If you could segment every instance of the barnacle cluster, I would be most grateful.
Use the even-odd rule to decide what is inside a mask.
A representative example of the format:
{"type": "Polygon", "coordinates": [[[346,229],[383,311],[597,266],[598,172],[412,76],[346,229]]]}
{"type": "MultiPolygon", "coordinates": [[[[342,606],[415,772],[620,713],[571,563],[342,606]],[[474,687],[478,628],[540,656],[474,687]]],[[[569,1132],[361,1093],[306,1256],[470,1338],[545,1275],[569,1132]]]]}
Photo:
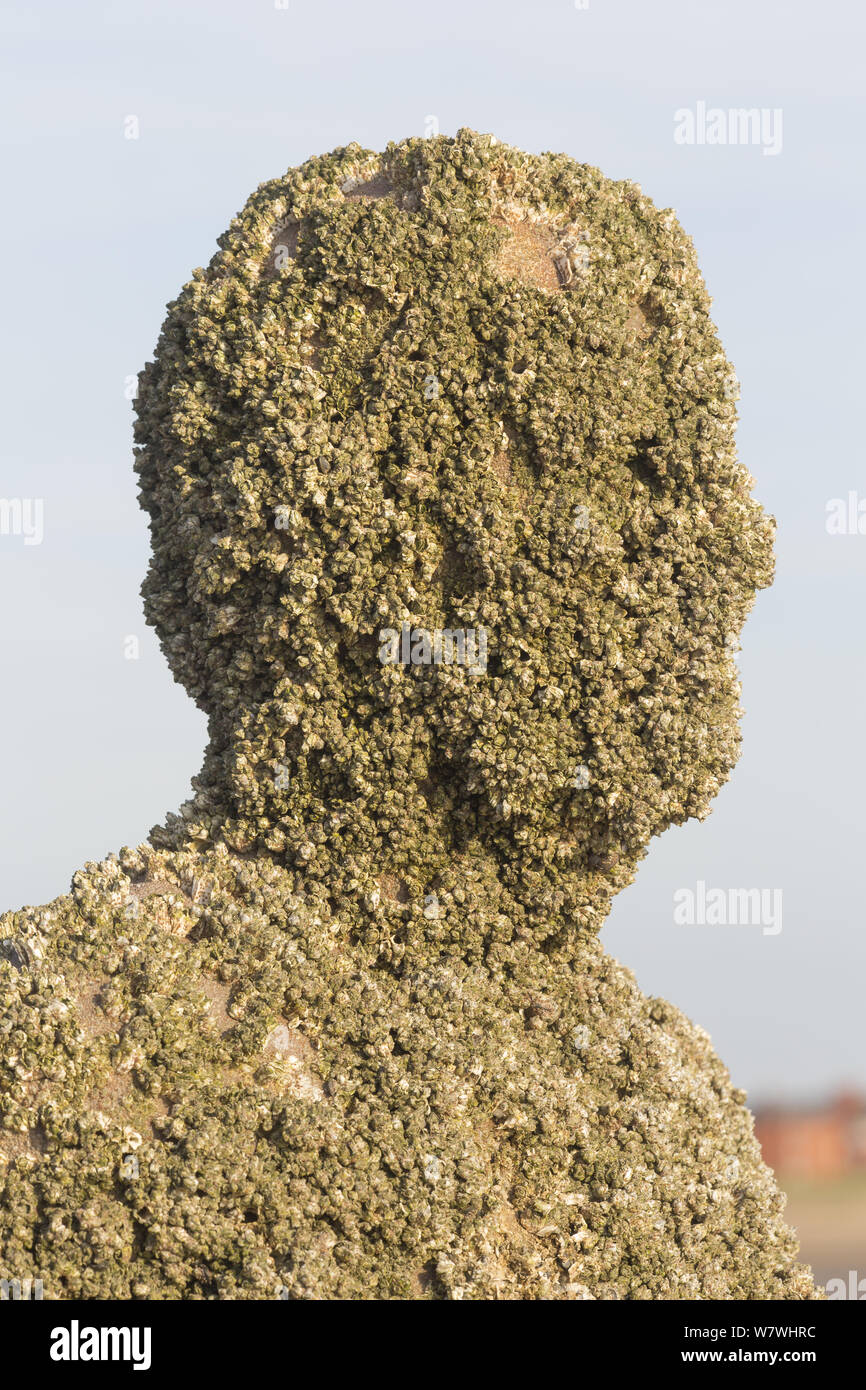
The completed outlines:
{"type": "Polygon", "coordinates": [[[349,145],[261,186],[172,305],[137,397],[137,469],[154,545],[144,604],[174,673],[209,717],[210,744],[190,801],[142,844],[77,873],[69,897],[0,918],[0,1274],[43,1279],[46,1298],[786,1298],[815,1296],[743,1102],[704,1034],[664,1001],[646,998],[597,940],[612,895],[630,880],[653,835],[706,810],[737,756],[738,688],[732,650],[756,589],[770,582],[772,531],[734,454],[735,382],[714,330],[692,246],[669,211],[565,156],[529,156],[468,130],[451,139],[406,140],[378,155],[349,145]],[[486,670],[453,663],[381,663],[380,631],[486,630],[486,670]]]}

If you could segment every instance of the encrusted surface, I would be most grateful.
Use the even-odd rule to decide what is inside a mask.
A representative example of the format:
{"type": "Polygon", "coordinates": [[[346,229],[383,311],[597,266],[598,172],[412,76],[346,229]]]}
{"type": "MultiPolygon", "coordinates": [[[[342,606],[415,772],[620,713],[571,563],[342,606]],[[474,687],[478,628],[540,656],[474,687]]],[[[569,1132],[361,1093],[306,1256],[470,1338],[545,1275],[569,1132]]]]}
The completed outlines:
{"type": "Polygon", "coordinates": [[[191,801],[143,846],[77,874],[71,897],[0,919],[0,1029],[0,1274],[43,1278],[47,1297],[789,1298],[814,1296],[742,1101],[704,1035],[664,1001],[647,999],[596,939],[613,893],[629,881],[653,834],[707,810],[738,750],[735,641],[756,589],[771,580],[771,526],[733,449],[735,382],[716,337],[690,241],[635,188],[561,156],[531,157],[465,130],[456,139],[410,140],[377,155],[349,146],[261,187],[173,306],[137,398],[140,483],[155,546],[144,599],[174,673],[210,717],[211,743],[191,801]],[[407,622],[421,629],[486,628],[488,667],[380,664],[379,631],[407,622]]]}

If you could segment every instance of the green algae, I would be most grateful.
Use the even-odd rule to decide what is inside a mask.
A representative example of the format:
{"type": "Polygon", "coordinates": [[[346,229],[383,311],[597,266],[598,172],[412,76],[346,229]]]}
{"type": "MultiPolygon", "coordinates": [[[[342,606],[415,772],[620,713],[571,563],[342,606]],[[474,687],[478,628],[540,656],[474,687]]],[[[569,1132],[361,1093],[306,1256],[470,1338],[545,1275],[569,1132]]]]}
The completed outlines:
{"type": "Polygon", "coordinates": [[[638,190],[560,155],[532,157],[466,130],[453,139],[408,140],[378,155],[350,145],[260,187],[172,306],[137,396],[137,469],[154,545],[144,603],[174,674],[209,717],[210,744],[190,801],[143,845],[80,871],[67,898],[0,919],[15,956],[0,955],[0,1246],[4,1277],[42,1277],[47,1298],[814,1298],[743,1102],[704,1034],[664,1001],[648,999],[596,938],[613,894],[630,881],[653,835],[706,811],[738,754],[738,687],[732,651],[756,589],[770,582],[772,530],[734,453],[735,381],[718,341],[690,240],[638,190]],[[379,631],[406,622],[425,630],[483,626],[489,634],[488,669],[379,663],[379,631]]]}

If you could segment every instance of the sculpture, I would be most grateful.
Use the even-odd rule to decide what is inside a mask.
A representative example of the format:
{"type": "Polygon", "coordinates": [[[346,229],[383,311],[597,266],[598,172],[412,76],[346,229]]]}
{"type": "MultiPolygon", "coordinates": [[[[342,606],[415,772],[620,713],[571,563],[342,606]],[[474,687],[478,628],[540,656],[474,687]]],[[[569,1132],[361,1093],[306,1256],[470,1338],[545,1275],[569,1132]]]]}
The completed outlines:
{"type": "Polygon", "coordinates": [[[48,1297],[393,1298],[814,1298],[743,1102],[703,1033],[663,1000],[648,999],[597,939],[613,893],[630,882],[652,836],[707,809],[738,751],[735,642],[756,590],[772,579],[772,530],[733,451],[736,383],[717,339],[692,246],[668,210],[564,156],[529,156],[465,129],[454,139],[406,140],[377,155],[349,145],[260,187],[169,311],[155,356],[139,380],[136,466],[154,543],[144,602],[173,672],[209,717],[210,744],[191,800],[143,845],[80,871],[68,897],[0,919],[3,1053],[0,1093],[0,1250],[5,1274],[42,1276],[48,1297]]]}

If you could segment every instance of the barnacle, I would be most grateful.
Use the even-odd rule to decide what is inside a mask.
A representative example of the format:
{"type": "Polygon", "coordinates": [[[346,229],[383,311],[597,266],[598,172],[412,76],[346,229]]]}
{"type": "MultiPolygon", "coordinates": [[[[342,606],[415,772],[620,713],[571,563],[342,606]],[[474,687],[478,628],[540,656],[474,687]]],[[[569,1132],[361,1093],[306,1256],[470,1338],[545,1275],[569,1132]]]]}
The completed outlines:
{"type": "Polygon", "coordinates": [[[530,156],[467,130],[452,139],[407,140],[378,154],[348,145],[260,186],[172,306],[137,395],[137,467],[154,546],[144,604],[174,674],[209,717],[210,744],[190,800],[143,844],[79,871],[66,898],[3,919],[0,976],[0,1273],[43,1279],[46,1297],[813,1298],[742,1100],[703,1034],[664,1001],[647,999],[597,939],[613,893],[629,882],[653,835],[706,810],[737,757],[738,685],[729,650],[758,588],[771,580],[771,529],[735,456],[731,374],[717,339],[691,242],[640,190],[559,155],[530,156]],[[405,623],[426,631],[486,628],[489,660],[483,676],[456,664],[382,665],[378,631],[405,623]]]}

